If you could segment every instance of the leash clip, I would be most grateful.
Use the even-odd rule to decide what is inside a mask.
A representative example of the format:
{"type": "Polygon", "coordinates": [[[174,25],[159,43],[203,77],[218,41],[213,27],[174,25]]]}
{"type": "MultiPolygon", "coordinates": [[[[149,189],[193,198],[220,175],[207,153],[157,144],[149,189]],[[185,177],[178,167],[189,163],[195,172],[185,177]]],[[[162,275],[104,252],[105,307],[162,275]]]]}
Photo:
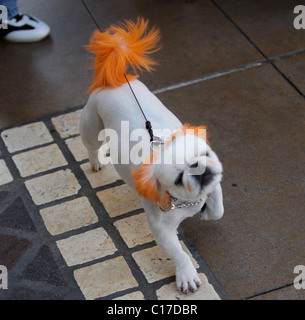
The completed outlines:
{"type": "Polygon", "coordinates": [[[160,149],[160,146],[164,144],[161,138],[157,137],[158,136],[153,136],[153,138],[150,142],[150,147],[151,151],[154,151],[156,147],[157,148],[160,149]]]}

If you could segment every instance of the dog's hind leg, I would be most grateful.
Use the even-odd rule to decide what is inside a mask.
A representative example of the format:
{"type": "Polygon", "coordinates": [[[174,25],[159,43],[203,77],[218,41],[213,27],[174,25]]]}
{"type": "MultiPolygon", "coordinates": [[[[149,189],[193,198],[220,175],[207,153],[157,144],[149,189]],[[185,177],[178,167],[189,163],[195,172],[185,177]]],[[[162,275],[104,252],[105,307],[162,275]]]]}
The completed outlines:
{"type": "Polygon", "coordinates": [[[93,170],[97,171],[101,168],[101,164],[98,157],[99,148],[100,148],[103,141],[99,139],[99,135],[101,131],[104,127],[102,120],[99,115],[95,107],[95,106],[90,105],[90,99],[88,103],[82,111],[80,121],[80,133],[82,141],[87,150],[91,166],[93,170]]]}

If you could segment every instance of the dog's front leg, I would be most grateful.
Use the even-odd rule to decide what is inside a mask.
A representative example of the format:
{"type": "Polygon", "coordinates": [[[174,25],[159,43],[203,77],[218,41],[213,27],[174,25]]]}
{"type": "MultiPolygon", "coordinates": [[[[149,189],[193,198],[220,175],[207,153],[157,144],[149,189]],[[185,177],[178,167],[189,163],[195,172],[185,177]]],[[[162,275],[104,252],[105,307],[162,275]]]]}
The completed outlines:
{"type": "Polygon", "coordinates": [[[175,265],[176,271],[176,282],[178,290],[187,293],[190,291],[195,292],[200,285],[201,281],[194,266],[193,265],[189,256],[182,248],[176,233],[176,230],[180,222],[175,219],[175,215],[173,212],[163,213],[156,205],[151,203],[148,206],[144,205],[144,208],[147,214],[150,227],[156,242],[163,251],[168,255],[175,265]]]}
{"type": "Polygon", "coordinates": [[[216,220],[220,219],[223,215],[224,212],[223,201],[222,189],[220,183],[218,183],[215,188],[209,196],[206,201],[206,205],[203,211],[202,215],[202,219],[207,220],[216,220]]]}

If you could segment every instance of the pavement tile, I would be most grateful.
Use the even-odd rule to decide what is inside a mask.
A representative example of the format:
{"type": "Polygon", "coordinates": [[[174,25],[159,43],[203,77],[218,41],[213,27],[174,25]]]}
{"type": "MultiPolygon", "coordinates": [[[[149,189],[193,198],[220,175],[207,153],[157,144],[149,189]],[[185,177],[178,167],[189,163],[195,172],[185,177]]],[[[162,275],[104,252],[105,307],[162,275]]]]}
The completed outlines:
{"type": "Polygon", "coordinates": [[[8,228],[18,230],[22,230],[30,232],[35,232],[36,228],[23,202],[21,197],[17,197],[8,207],[4,209],[0,216],[0,226],[4,228],[8,228]]]}
{"type": "Polygon", "coordinates": [[[82,197],[69,201],[67,201],[57,205],[41,209],[40,213],[47,229],[51,235],[55,235],[59,234],[93,224],[97,222],[98,218],[94,210],[90,204],[87,197],[82,197]]]}
{"type": "Polygon", "coordinates": [[[80,287],[86,299],[90,300],[93,299],[106,296],[116,292],[122,291],[129,288],[133,288],[138,286],[138,284],[131,272],[128,265],[123,257],[119,255],[119,257],[85,267],[74,271],[74,275],[76,280],[80,287]]]}
{"type": "Polygon", "coordinates": [[[13,178],[4,160],[0,159],[0,185],[3,185],[9,183],[13,181],[13,178]]]}
{"type": "Polygon", "coordinates": [[[12,157],[20,173],[21,177],[25,177],[42,172],[46,171],[63,166],[68,164],[65,158],[60,150],[56,144],[53,144],[48,146],[39,148],[29,151],[20,153],[12,157]]]}
{"type": "Polygon", "coordinates": [[[7,196],[8,196],[9,192],[4,191],[0,191],[0,205],[2,201],[4,201],[7,196]]]}
{"type": "Polygon", "coordinates": [[[287,77],[299,88],[301,92],[305,95],[305,76],[303,71],[305,63],[305,54],[301,54],[301,55],[291,57],[283,60],[275,61],[275,65],[283,72],[284,72],[287,77]]]}
{"type": "Polygon", "coordinates": [[[82,161],[86,159],[88,159],[88,154],[86,149],[83,144],[80,136],[78,136],[76,137],[70,138],[65,140],[65,142],[73,155],[76,161],[82,161]]]}
{"type": "Polygon", "coordinates": [[[9,290],[9,300],[59,300],[63,300],[67,297],[61,293],[47,292],[43,292],[25,287],[17,287],[19,288],[14,288],[9,290]]]}
{"type": "Polygon", "coordinates": [[[37,254],[22,272],[19,279],[24,279],[39,282],[46,283],[57,286],[65,286],[66,282],[59,269],[56,262],[53,257],[51,252],[48,246],[42,246],[37,254]]]}
{"type": "Polygon", "coordinates": [[[62,138],[66,138],[72,135],[80,134],[79,133],[79,122],[81,111],[82,110],[79,110],[72,112],[61,115],[51,118],[51,120],[55,128],[62,138]]]}
{"type": "MultiPolygon", "coordinates": [[[[170,277],[175,275],[175,267],[170,259],[158,246],[154,246],[154,247],[138,251],[132,254],[133,257],[143,273],[149,283],[152,283],[156,281],[170,277]]],[[[182,241],[181,244],[183,248],[191,257],[190,253],[182,241]]],[[[198,268],[197,262],[192,258],[193,265],[198,268]]]]}
{"type": "Polygon", "coordinates": [[[132,292],[132,293],[121,296],[117,298],[112,299],[114,300],[145,300],[143,295],[142,292],[138,291],[134,292],[132,292]]]}
{"type": "Polygon", "coordinates": [[[149,227],[148,222],[146,217],[146,213],[141,213],[134,216],[122,219],[117,220],[114,225],[119,231],[121,236],[129,248],[132,248],[138,245],[148,243],[154,240],[153,236],[149,227]]]}
{"type": "Polygon", "coordinates": [[[288,1],[284,0],[271,0],[267,1],[261,0],[254,1],[232,0],[215,0],[221,7],[262,51],[269,57],[296,50],[305,48],[304,30],[296,30],[293,25],[293,21],[297,15],[293,13],[294,7],[302,3],[298,0],[292,0],[288,1]]]}
{"type": "Polygon", "coordinates": [[[88,162],[86,163],[85,163],[80,166],[88,180],[92,188],[102,187],[115,182],[121,180],[120,176],[118,175],[113,166],[114,165],[108,164],[102,167],[100,171],[97,172],[92,169],[90,163],[88,162]]]}
{"type": "Polygon", "coordinates": [[[184,301],[191,300],[220,300],[219,296],[218,295],[211,284],[209,283],[207,278],[206,277],[203,273],[199,273],[199,278],[201,279],[202,283],[201,285],[195,293],[191,294],[189,294],[179,293],[176,288],[176,283],[174,282],[171,283],[163,286],[159,289],[156,292],[158,300],[186,300],[184,301]]]}
{"type": "Polygon", "coordinates": [[[114,217],[142,208],[142,205],[140,199],[134,190],[125,184],[123,185],[104,190],[96,193],[98,197],[103,204],[110,217],[114,217]]]}
{"type": "Polygon", "coordinates": [[[32,244],[29,240],[22,238],[14,236],[4,235],[0,234],[0,244],[1,242],[0,251],[0,265],[4,265],[9,270],[16,264],[26,251],[30,248],[32,244]]]}
{"type": "Polygon", "coordinates": [[[162,252],[160,248],[156,246],[146,249],[133,253],[132,255],[144,275],[149,283],[152,283],[156,281],[170,277],[175,275],[175,269],[173,264],[166,254],[162,252]]]}
{"type": "Polygon", "coordinates": [[[35,204],[39,205],[47,203],[73,195],[77,194],[81,187],[78,182],[74,175],[69,169],[58,171],[35,178],[26,181],[25,184],[35,204]]]}
{"type": "Polygon", "coordinates": [[[107,233],[104,228],[100,227],[80,234],[75,235],[65,239],[59,240],[56,243],[68,266],[72,266],[90,261],[110,255],[117,251],[116,247],[107,233]]]}
{"type": "Polygon", "coordinates": [[[10,153],[26,149],[48,143],[53,141],[53,139],[44,123],[42,122],[36,122],[25,125],[5,130],[0,134],[7,148],[10,153]]]}

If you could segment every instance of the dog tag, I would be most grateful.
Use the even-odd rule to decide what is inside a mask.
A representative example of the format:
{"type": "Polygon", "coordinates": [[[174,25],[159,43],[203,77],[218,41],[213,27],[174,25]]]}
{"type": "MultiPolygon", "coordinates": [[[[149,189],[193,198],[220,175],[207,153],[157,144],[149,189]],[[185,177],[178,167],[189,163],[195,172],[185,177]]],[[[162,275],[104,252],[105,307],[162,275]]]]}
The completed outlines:
{"type": "Polygon", "coordinates": [[[166,207],[160,205],[162,204],[158,203],[159,208],[164,212],[169,212],[167,211],[174,210],[175,208],[175,204],[174,204],[170,202],[169,202],[166,207]]]}

